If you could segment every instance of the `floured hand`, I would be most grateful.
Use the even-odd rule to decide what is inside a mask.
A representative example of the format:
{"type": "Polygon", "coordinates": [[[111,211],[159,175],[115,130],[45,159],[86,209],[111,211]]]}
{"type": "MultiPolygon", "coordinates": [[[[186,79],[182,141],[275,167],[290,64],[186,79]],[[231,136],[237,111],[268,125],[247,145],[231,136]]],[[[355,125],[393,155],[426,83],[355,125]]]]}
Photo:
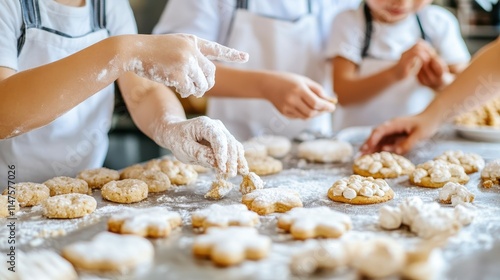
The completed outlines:
{"type": "Polygon", "coordinates": [[[185,163],[201,165],[207,167],[212,167],[216,168],[219,174],[223,174],[226,177],[234,177],[237,173],[248,174],[248,166],[244,154],[243,146],[234,138],[219,120],[213,120],[207,117],[203,116],[192,119],[184,120],[178,117],[165,117],[153,124],[154,139],[159,145],[171,150],[176,158],[185,163]]]}
{"type": "Polygon", "coordinates": [[[125,70],[134,72],[140,76],[160,83],[170,87],[175,87],[178,93],[184,98],[193,95],[200,98],[204,93],[213,87],[215,82],[215,65],[208,59],[232,62],[244,62],[248,61],[248,54],[243,52],[220,45],[214,42],[203,40],[193,35],[185,34],[171,34],[167,35],[151,35],[139,37],[135,45],[137,50],[136,57],[124,65],[125,70]]]}

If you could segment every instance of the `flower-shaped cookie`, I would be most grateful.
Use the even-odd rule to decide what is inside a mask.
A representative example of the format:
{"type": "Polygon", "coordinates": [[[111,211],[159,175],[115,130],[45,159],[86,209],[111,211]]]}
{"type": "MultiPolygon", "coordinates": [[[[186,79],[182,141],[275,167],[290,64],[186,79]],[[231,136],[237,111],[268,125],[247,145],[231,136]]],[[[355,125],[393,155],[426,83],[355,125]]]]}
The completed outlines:
{"type": "Polygon", "coordinates": [[[357,175],[351,175],[350,177],[344,178],[335,182],[328,192],[328,196],[332,201],[341,202],[352,204],[361,204],[359,205],[380,203],[388,201],[394,198],[394,193],[385,180],[381,179],[375,179],[371,177],[364,177],[357,175]]]}
{"type": "Polygon", "coordinates": [[[290,233],[296,239],[304,239],[321,237],[330,238],[337,238],[344,234],[347,231],[351,229],[352,225],[350,217],[345,214],[332,210],[327,207],[319,207],[315,208],[297,208],[293,209],[279,217],[278,222],[278,227],[290,233]]]}
{"type": "Polygon", "coordinates": [[[249,210],[256,212],[260,215],[264,215],[276,212],[283,213],[288,211],[296,207],[302,207],[303,205],[299,195],[296,191],[286,189],[276,188],[271,188],[267,189],[259,189],[247,194],[242,197],[242,203],[246,205],[249,210]]]}
{"type": "Polygon", "coordinates": [[[467,174],[470,174],[478,171],[484,167],[485,163],[483,159],[480,155],[473,153],[465,153],[461,151],[447,151],[433,159],[438,161],[438,159],[446,161],[450,163],[461,165],[464,169],[467,174]]]}
{"type": "Polygon", "coordinates": [[[238,264],[242,262],[246,259],[254,260],[258,260],[267,256],[271,246],[271,240],[268,236],[259,235],[255,228],[245,227],[234,227],[222,228],[212,227],[207,229],[206,234],[199,236],[194,240],[193,249],[194,255],[198,257],[208,257],[216,264],[222,266],[228,266],[238,264]]]}
{"type": "Polygon", "coordinates": [[[433,188],[439,188],[444,186],[448,182],[454,182],[464,184],[468,182],[469,178],[461,165],[450,163],[446,161],[440,160],[432,160],[418,165],[412,174],[410,174],[410,182],[414,185],[422,187],[433,188]]]}
{"type": "Polygon", "coordinates": [[[404,175],[408,175],[414,170],[415,166],[407,159],[399,155],[387,152],[382,152],[361,156],[354,161],[353,169],[354,173],[363,176],[367,177],[380,178],[395,178],[404,175]]]}
{"type": "Polygon", "coordinates": [[[214,204],[207,208],[194,212],[191,217],[193,227],[206,229],[210,227],[219,227],[240,226],[253,227],[259,222],[259,218],[256,213],[248,210],[246,206],[241,204],[221,206],[222,205],[214,204]]]}
{"type": "Polygon", "coordinates": [[[178,227],[182,224],[182,220],[180,216],[177,212],[168,211],[160,207],[154,207],[156,208],[142,209],[138,209],[132,208],[122,213],[111,216],[108,222],[108,230],[112,232],[124,234],[132,234],[145,237],[159,238],[169,236],[172,230],[178,227]]]}

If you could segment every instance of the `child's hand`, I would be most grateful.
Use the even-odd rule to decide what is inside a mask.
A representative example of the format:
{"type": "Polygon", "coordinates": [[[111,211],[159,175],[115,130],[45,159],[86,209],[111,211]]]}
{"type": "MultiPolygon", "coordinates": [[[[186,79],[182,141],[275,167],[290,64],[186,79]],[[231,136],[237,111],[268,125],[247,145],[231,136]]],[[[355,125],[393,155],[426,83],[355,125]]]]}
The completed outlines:
{"type": "Polygon", "coordinates": [[[219,120],[214,120],[203,116],[186,120],[178,118],[164,118],[152,124],[154,133],[153,137],[157,144],[170,150],[176,158],[185,163],[201,165],[207,167],[213,167],[217,169],[219,174],[224,174],[228,177],[235,177],[237,173],[248,174],[248,166],[245,158],[242,144],[236,140],[219,120]]]}
{"type": "Polygon", "coordinates": [[[170,34],[168,35],[148,35],[139,37],[135,37],[135,55],[132,53],[132,58],[125,66],[126,70],[135,72],[138,75],[171,87],[175,87],[178,93],[184,98],[193,95],[200,98],[205,92],[212,88],[215,82],[215,65],[208,59],[230,62],[244,62],[248,61],[248,54],[234,49],[228,48],[214,42],[203,40],[193,35],[183,34],[170,34]]]}
{"type": "Polygon", "coordinates": [[[336,100],[326,95],[321,85],[306,77],[290,73],[279,73],[265,72],[261,90],[266,98],[278,109],[280,113],[287,117],[305,119],[311,118],[325,112],[333,112],[335,109],[336,100]]]}
{"type": "Polygon", "coordinates": [[[420,41],[402,54],[400,59],[395,67],[395,71],[397,78],[401,80],[418,74],[422,66],[428,64],[435,52],[429,44],[424,41],[420,41]]]}
{"type": "Polygon", "coordinates": [[[437,54],[431,58],[429,62],[423,65],[418,74],[417,77],[420,83],[425,86],[429,87],[435,90],[439,90],[445,86],[449,83],[449,79],[446,77],[450,75],[447,64],[437,54]]]}

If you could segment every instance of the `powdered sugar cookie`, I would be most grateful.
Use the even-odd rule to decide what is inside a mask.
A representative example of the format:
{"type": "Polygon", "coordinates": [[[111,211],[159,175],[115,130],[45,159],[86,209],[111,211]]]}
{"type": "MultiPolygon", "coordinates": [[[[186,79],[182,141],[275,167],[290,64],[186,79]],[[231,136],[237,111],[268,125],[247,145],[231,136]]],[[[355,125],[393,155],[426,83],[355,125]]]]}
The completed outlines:
{"type": "Polygon", "coordinates": [[[0,261],[3,265],[0,265],[0,279],[5,280],[30,280],[34,279],[41,280],[75,280],[80,279],[72,265],[66,260],[54,252],[46,250],[42,250],[40,251],[32,251],[27,253],[20,251],[16,253],[18,259],[21,260],[15,268],[15,272],[9,271],[4,264],[8,264],[9,260],[4,255],[0,256],[0,261]]]}
{"type": "Polygon", "coordinates": [[[353,152],[353,148],[351,144],[347,142],[323,139],[309,141],[299,144],[298,149],[298,156],[312,162],[328,163],[337,162],[346,162],[350,160],[352,156],[353,152]]]}
{"type": "Polygon", "coordinates": [[[57,177],[50,179],[43,183],[45,185],[49,188],[50,192],[50,196],[60,195],[64,194],[75,193],[87,194],[89,192],[88,183],[82,179],[78,179],[62,176],[61,177],[57,177]]]}
{"type": "Polygon", "coordinates": [[[259,222],[259,218],[256,213],[248,210],[246,206],[241,204],[221,206],[222,205],[214,204],[207,208],[193,212],[191,218],[193,227],[206,229],[210,227],[219,227],[240,226],[253,227],[259,222]]]}
{"type": "Polygon", "coordinates": [[[111,216],[108,222],[108,230],[112,232],[124,234],[132,234],[145,237],[157,238],[169,236],[172,230],[178,227],[182,224],[181,216],[176,212],[169,211],[160,207],[153,207],[155,208],[139,209],[131,208],[122,213],[111,216]]]}
{"type": "Polygon", "coordinates": [[[469,191],[466,187],[460,184],[452,182],[447,182],[439,192],[439,198],[442,203],[451,204],[455,206],[459,204],[470,203],[474,201],[474,194],[469,191]]]}
{"type": "Polygon", "coordinates": [[[234,186],[232,183],[221,176],[216,176],[218,177],[216,180],[212,182],[211,189],[205,194],[205,198],[210,199],[218,200],[223,198],[225,196],[232,190],[234,186]]]}
{"type": "Polygon", "coordinates": [[[89,170],[85,170],[81,172],[77,175],[77,178],[85,180],[88,184],[91,189],[97,188],[101,188],[103,186],[107,183],[111,181],[120,179],[120,174],[118,171],[106,168],[101,168],[93,169],[89,170]]]}
{"type": "Polygon", "coordinates": [[[267,154],[272,157],[280,158],[285,156],[291,149],[291,141],[287,138],[282,136],[270,135],[265,135],[261,136],[255,137],[246,142],[253,142],[258,143],[265,146],[267,150],[267,154]]]}
{"type": "Polygon", "coordinates": [[[308,248],[298,253],[293,255],[290,264],[290,268],[293,274],[300,276],[308,276],[317,271],[327,269],[331,270],[343,268],[349,265],[350,259],[343,243],[330,241],[328,242],[323,242],[314,246],[308,244],[308,248]]]}
{"type": "Polygon", "coordinates": [[[387,178],[395,178],[404,175],[408,175],[414,171],[415,167],[410,161],[403,157],[399,155],[387,152],[382,152],[361,156],[354,161],[353,169],[354,173],[363,176],[367,177],[380,178],[382,179],[387,178]]]}
{"type": "Polygon", "coordinates": [[[264,183],[260,177],[256,174],[253,172],[249,172],[248,174],[243,176],[242,182],[240,185],[240,192],[243,194],[247,194],[255,190],[264,188],[264,183]]]}
{"type": "Polygon", "coordinates": [[[470,174],[478,171],[484,167],[485,163],[483,159],[480,155],[473,153],[465,153],[462,151],[445,151],[443,154],[433,159],[438,161],[438,159],[446,161],[450,163],[461,165],[464,169],[467,174],[470,174]]]}
{"type": "Polygon", "coordinates": [[[91,196],[83,194],[75,193],[67,194],[54,196],[49,198],[42,203],[43,207],[43,213],[45,217],[52,218],[59,218],[63,219],[68,218],[77,218],[82,217],[91,213],[95,211],[97,204],[96,200],[91,196]]]}
{"type": "Polygon", "coordinates": [[[254,141],[247,141],[242,143],[245,153],[245,157],[254,157],[259,158],[265,157],[268,155],[266,146],[262,144],[258,143],[254,141]]]}
{"type": "Polygon", "coordinates": [[[338,238],[352,228],[352,223],[350,217],[342,213],[332,210],[324,206],[323,207],[311,208],[295,208],[284,214],[278,218],[278,228],[279,228],[291,233],[294,238],[304,240],[304,239],[321,237],[328,238],[338,238]]]}
{"type": "Polygon", "coordinates": [[[101,193],[102,197],[110,201],[121,203],[133,203],[141,201],[148,197],[148,185],[144,182],[140,180],[134,179],[125,179],[118,181],[113,181],[109,182],[102,187],[101,193]]]}
{"type": "Polygon", "coordinates": [[[15,198],[11,196],[10,197],[6,195],[0,195],[0,218],[5,218],[9,216],[14,216],[19,210],[19,204],[15,198]]]}
{"type": "Polygon", "coordinates": [[[147,184],[148,188],[148,193],[153,193],[162,192],[167,190],[171,187],[171,183],[169,177],[164,173],[158,170],[144,170],[136,179],[143,181],[147,184]]]}
{"type": "Polygon", "coordinates": [[[242,203],[246,205],[248,209],[257,213],[260,215],[264,215],[276,212],[283,213],[288,211],[296,207],[302,207],[303,205],[299,195],[296,191],[291,190],[287,189],[275,188],[270,188],[268,189],[262,189],[256,190],[242,197],[242,203]]]}
{"type": "Polygon", "coordinates": [[[454,164],[441,160],[431,160],[417,166],[413,173],[409,175],[410,182],[414,185],[422,187],[435,188],[439,188],[444,186],[448,182],[454,182],[462,184],[468,183],[469,179],[461,165],[454,164]]]}
{"type": "Polygon", "coordinates": [[[258,260],[266,257],[271,247],[271,240],[268,236],[259,235],[255,228],[245,227],[236,227],[222,228],[212,227],[207,229],[206,234],[197,237],[194,241],[193,248],[193,252],[196,257],[209,258],[217,265],[224,266],[229,266],[238,264],[242,262],[246,259],[254,260],[258,260]]]}
{"type": "Polygon", "coordinates": [[[172,184],[177,185],[185,185],[195,182],[199,174],[193,169],[195,168],[191,165],[185,164],[177,160],[167,159],[160,160],[152,160],[146,163],[146,169],[154,169],[158,168],[168,176],[172,184]]]}
{"type": "Polygon", "coordinates": [[[274,174],[281,172],[283,170],[283,166],[281,162],[281,161],[278,160],[268,156],[269,157],[259,158],[254,158],[252,157],[246,158],[248,163],[249,170],[260,176],[262,176],[274,174]]]}
{"type": "MultiPolygon", "coordinates": [[[[134,164],[136,165],[129,166],[122,170],[120,174],[120,179],[138,179],[138,178],[146,169],[145,167],[139,164],[134,164]]],[[[159,170],[159,169],[160,168],[156,169],[159,170]]]]}
{"type": "Polygon", "coordinates": [[[13,195],[17,200],[21,207],[29,207],[40,204],[47,199],[50,195],[50,191],[48,187],[43,184],[40,184],[28,182],[24,182],[15,184],[8,188],[4,190],[3,195],[7,195],[9,191],[15,190],[15,195],[13,195]]]}
{"type": "Polygon", "coordinates": [[[495,185],[499,185],[500,183],[500,159],[498,159],[488,163],[482,171],[481,173],[482,183],[483,187],[488,188],[490,188],[495,185]]]}
{"type": "Polygon", "coordinates": [[[352,243],[353,249],[350,250],[357,252],[352,261],[352,266],[358,270],[362,275],[371,279],[376,278],[378,279],[400,274],[403,269],[406,261],[406,253],[403,247],[395,240],[384,238],[378,238],[376,239],[352,243]]]}
{"type": "Polygon", "coordinates": [[[375,179],[371,177],[364,177],[357,175],[353,175],[335,182],[328,192],[328,197],[333,201],[359,205],[380,203],[388,201],[394,198],[394,193],[385,180],[381,179],[375,179]]]}
{"type": "Polygon", "coordinates": [[[95,236],[91,241],[83,241],[77,242],[63,248],[62,252],[62,256],[70,262],[77,268],[92,271],[115,272],[127,273],[147,264],[153,260],[154,253],[154,249],[151,243],[145,238],[133,235],[122,235],[106,232],[101,232],[95,236]]]}

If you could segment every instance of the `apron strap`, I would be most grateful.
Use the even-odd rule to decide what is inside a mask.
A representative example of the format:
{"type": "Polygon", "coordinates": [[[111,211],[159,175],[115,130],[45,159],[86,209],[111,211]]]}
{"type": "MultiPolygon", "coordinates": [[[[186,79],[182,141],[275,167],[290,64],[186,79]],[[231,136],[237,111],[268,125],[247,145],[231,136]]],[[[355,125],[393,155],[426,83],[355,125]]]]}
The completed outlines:
{"type": "MultiPolygon", "coordinates": [[[[361,55],[363,59],[364,58],[368,56],[368,50],[371,43],[371,39],[373,31],[373,18],[369,7],[365,2],[364,7],[364,14],[366,25],[365,35],[364,42],[361,55]]],[[[429,39],[424,30],[419,16],[416,14],[416,19],[421,33],[421,37],[423,40],[430,41],[427,39],[429,39]]]]}
{"type": "MultiPolygon", "coordinates": [[[[241,9],[248,10],[248,0],[237,0],[236,10],[237,9],[241,9]]],[[[312,14],[312,4],[311,0],[307,0],[308,14],[312,14]]]]}
{"type": "Polygon", "coordinates": [[[92,17],[93,17],[91,23],[93,32],[95,32],[102,29],[106,29],[106,0],[92,0],[90,2],[92,17]]]}
{"type": "Polygon", "coordinates": [[[18,52],[18,57],[20,53],[23,46],[25,42],[26,36],[26,30],[29,28],[41,28],[41,18],[40,16],[38,0],[19,0],[21,7],[22,17],[23,21],[21,29],[21,34],[18,40],[17,46],[18,52]]]}

